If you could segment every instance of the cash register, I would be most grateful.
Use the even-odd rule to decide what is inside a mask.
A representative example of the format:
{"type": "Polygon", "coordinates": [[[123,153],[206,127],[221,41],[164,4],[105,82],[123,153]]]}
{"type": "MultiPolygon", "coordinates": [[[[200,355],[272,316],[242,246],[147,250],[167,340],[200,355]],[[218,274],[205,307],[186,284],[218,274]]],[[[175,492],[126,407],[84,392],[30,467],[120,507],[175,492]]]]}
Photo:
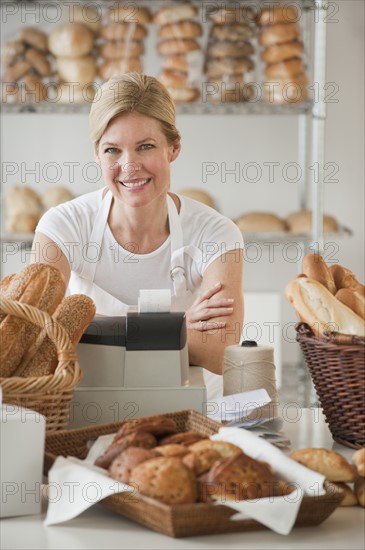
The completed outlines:
{"type": "Polygon", "coordinates": [[[84,376],[76,389],[71,403],[69,428],[75,428],[120,421],[151,415],[181,410],[190,409],[203,413],[206,403],[206,390],[203,377],[203,369],[196,366],[189,366],[186,321],[185,312],[162,312],[148,313],[132,311],[121,317],[95,317],[84,333],[76,350],[78,358],[84,376]]]}

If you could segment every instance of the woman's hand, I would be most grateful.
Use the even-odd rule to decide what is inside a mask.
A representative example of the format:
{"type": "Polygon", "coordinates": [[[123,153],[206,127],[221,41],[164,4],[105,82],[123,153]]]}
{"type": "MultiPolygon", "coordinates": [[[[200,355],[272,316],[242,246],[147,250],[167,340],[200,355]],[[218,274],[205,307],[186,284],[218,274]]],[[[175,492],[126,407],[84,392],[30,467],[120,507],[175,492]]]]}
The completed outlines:
{"type": "Polygon", "coordinates": [[[201,332],[224,327],[227,324],[223,321],[214,321],[214,318],[232,314],[233,310],[233,299],[228,299],[216,298],[215,295],[222,289],[222,283],[218,282],[213,287],[201,294],[186,312],[187,329],[196,329],[201,332]]]}

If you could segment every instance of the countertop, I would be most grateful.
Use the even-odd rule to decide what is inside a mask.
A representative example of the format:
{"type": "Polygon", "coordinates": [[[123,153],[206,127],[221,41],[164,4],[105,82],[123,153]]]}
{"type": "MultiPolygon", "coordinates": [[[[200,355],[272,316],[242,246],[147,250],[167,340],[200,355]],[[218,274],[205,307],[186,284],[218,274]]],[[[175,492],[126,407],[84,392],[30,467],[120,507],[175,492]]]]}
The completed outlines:
{"type": "MultiPolygon", "coordinates": [[[[43,522],[47,505],[45,501],[41,515],[12,518],[2,520],[0,526],[0,546],[2,550],[39,549],[56,550],[101,549],[106,550],[126,548],[154,550],[172,549],[255,549],[281,549],[291,548],[311,550],[322,549],[348,549],[352,550],[365,548],[365,509],[360,507],[340,507],[325,521],[320,526],[296,528],[287,536],[278,535],[269,530],[175,539],[160,534],[143,527],[97,505],[92,507],[77,518],[59,525],[45,527],[43,522]]],[[[303,447],[324,447],[338,451],[349,460],[355,450],[340,445],[334,442],[328,429],[320,409],[302,409],[295,406],[288,406],[281,411],[284,422],[283,430],[292,443],[292,449],[303,447]]]]}

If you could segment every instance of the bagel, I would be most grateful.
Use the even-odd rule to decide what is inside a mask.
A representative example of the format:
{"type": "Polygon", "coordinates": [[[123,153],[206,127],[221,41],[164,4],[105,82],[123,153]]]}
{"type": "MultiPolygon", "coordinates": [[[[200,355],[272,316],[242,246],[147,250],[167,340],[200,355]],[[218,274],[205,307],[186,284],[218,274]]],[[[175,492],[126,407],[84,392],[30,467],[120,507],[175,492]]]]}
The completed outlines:
{"type": "Polygon", "coordinates": [[[175,103],[190,103],[196,101],[200,96],[200,91],[198,88],[192,87],[177,88],[168,86],[167,88],[172,98],[175,103]]]}
{"type": "Polygon", "coordinates": [[[153,17],[153,23],[157,25],[164,25],[184,20],[194,19],[198,13],[197,7],[192,4],[187,2],[177,5],[172,5],[160,8],[153,17]]]}
{"type": "Polygon", "coordinates": [[[300,9],[295,6],[291,5],[273,6],[268,7],[261,10],[256,19],[256,21],[259,26],[263,26],[272,25],[280,23],[295,23],[299,21],[300,17],[300,9]]]}
{"type": "Polygon", "coordinates": [[[111,40],[107,41],[100,45],[99,53],[101,58],[105,60],[114,60],[124,58],[134,58],[138,57],[144,53],[144,45],[142,41],[130,40],[111,40]]]}
{"type": "Polygon", "coordinates": [[[157,45],[157,50],[160,56],[170,55],[177,55],[194,51],[200,50],[200,45],[196,40],[192,39],[179,39],[169,39],[160,41],[157,45]]]}
{"type": "Polygon", "coordinates": [[[206,68],[206,73],[209,78],[218,78],[224,75],[230,75],[249,72],[253,69],[254,65],[251,59],[247,58],[227,58],[223,59],[211,59],[207,61],[206,68]]]}
{"type": "Polygon", "coordinates": [[[254,35],[254,31],[252,27],[246,24],[233,24],[229,25],[213,25],[211,31],[211,38],[219,40],[225,40],[233,42],[251,39],[254,35]]]}
{"type": "Polygon", "coordinates": [[[159,39],[184,38],[196,38],[202,36],[202,27],[200,23],[194,21],[184,20],[179,22],[169,23],[159,28],[158,35],[159,39]]]}
{"type": "Polygon", "coordinates": [[[250,42],[238,42],[220,41],[211,43],[208,47],[208,56],[214,58],[219,59],[228,57],[235,58],[241,58],[249,56],[254,53],[254,48],[250,42]]]}
{"type": "Polygon", "coordinates": [[[136,72],[141,73],[143,69],[141,60],[137,57],[133,57],[129,58],[123,58],[116,60],[111,60],[103,62],[98,68],[98,76],[103,80],[108,80],[111,78],[117,77],[124,73],[131,72],[136,72]]]}
{"type": "Polygon", "coordinates": [[[188,86],[188,75],[186,72],[171,70],[162,70],[160,73],[158,78],[162,84],[167,87],[180,88],[184,88],[188,86]]]}
{"type": "Polygon", "coordinates": [[[114,22],[101,26],[100,35],[101,37],[107,40],[141,40],[147,37],[148,33],[147,28],[143,25],[136,23],[120,23],[114,22]]]}
{"type": "Polygon", "coordinates": [[[259,35],[259,41],[261,45],[265,47],[273,45],[278,44],[289,42],[297,39],[300,35],[300,27],[295,23],[290,23],[286,24],[282,23],[266,27],[262,29],[259,35]]]}
{"type": "Polygon", "coordinates": [[[134,3],[116,3],[116,5],[110,7],[107,13],[107,17],[109,21],[120,23],[138,23],[144,25],[150,23],[152,19],[151,13],[149,9],[145,7],[139,6],[134,3]]]}
{"type": "Polygon", "coordinates": [[[293,58],[283,61],[277,63],[271,64],[267,66],[264,72],[265,76],[269,79],[282,78],[291,78],[304,73],[305,69],[303,63],[301,59],[297,57],[293,57],[293,58]]]}
{"type": "Polygon", "coordinates": [[[293,40],[293,41],[280,44],[275,44],[265,49],[261,52],[261,57],[262,61],[268,64],[276,63],[290,59],[294,57],[299,57],[303,54],[304,50],[303,43],[297,40],[293,40]]]}
{"type": "Polygon", "coordinates": [[[173,70],[188,72],[189,68],[189,65],[187,56],[183,54],[178,54],[176,55],[170,55],[162,57],[162,69],[173,70]]]}

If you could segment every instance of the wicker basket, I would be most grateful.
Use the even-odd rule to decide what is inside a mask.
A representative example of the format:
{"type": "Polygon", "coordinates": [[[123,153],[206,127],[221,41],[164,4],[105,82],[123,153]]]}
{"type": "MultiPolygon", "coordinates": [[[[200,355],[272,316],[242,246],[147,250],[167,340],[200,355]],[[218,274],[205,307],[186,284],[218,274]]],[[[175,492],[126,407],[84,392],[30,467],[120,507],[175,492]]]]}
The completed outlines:
{"type": "Polygon", "coordinates": [[[365,447],[365,338],[337,333],[328,333],[322,338],[314,336],[308,325],[300,322],[296,327],[296,338],[299,343],[315,386],[325,417],[334,440],[341,444],[353,448],[365,447]]]}
{"type": "Polygon", "coordinates": [[[54,374],[46,376],[34,377],[1,377],[0,382],[4,403],[17,405],[37,411],[46,417],[46,432],[48,433],[63,429],[67,426],[74,389],[82,378],[82,372],[78,363],[76,354],[65,329],[46,313],[32,306],[8,299],[0,296],[0,309],[4,312],[32,322],[43,329],[42,334],[48,336],[55,344],[58,354],[58,364],[54,374]]]}

